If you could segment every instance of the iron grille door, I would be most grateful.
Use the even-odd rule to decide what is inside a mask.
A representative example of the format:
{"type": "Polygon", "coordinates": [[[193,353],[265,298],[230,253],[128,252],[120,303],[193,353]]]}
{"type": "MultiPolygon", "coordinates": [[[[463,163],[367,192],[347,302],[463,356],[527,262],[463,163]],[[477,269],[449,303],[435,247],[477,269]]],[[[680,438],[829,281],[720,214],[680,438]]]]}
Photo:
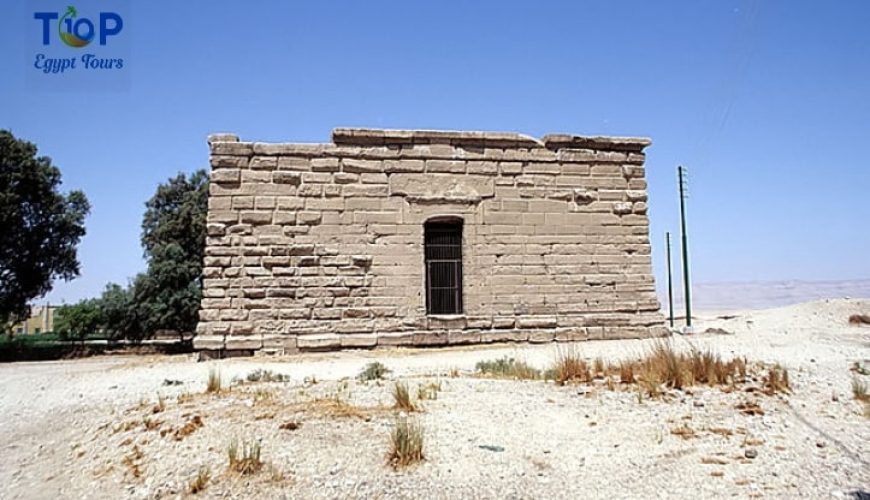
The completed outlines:
{"type": "Polygon", "coordinates": [[[427,314],[462,314],[462,226],[461,222],[434,222],[425,224],[424,229],[427,310],[427,314]]]}

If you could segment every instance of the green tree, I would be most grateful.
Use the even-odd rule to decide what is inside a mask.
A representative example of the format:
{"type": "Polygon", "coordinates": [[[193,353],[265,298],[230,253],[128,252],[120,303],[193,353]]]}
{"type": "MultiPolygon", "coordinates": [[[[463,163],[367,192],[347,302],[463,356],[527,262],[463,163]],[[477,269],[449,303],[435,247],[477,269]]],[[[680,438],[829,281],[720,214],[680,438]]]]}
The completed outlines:
{"type": "Polygon", "coordinates": [[[68,340],[78,340],[83,341],[87,335],[99,332],[102,322],[99,299],[86,299],[72,305],[66,305],[59,308],[56,312],[54,328],[55,332],[63,339],[68,340]]]}
{"type": "Polygon", "coordinates": [[[171,243],[157,247],[153,253],[146,272],[139,275],[133,284],[133,300],[136,310],[132,313],[140,327],[140,333],[148,337],[161,330],[168,330],[186,334],[195,330],[201,298],[200,276],[202,264],[191,261],[178,244],[171,243]]]}
{"type": "Polygon", "coordinates": [[[199,170],[188,176],[179,174],[164,184],[159,185],[155,194],[146,204],[146,211],[143,218],[142,244],[148,263],[147,271],[136,277],[132,286],[132,307],[129,313],[131,324],[130,332],[133,337],[148,337],[161,330],[169,330],[181,333],[192,332],[196,327],[201,296],[202,267],[206,234],[206,223],[208,192],[208,178],[205,170],[199,170]]]}
{"type": "Polygon", "coordinates": [[[29,309],[28,302],[48,292],[54,279],[68,280],[80,275],[76,247],[85,233],[84,220],[90,209],[86,196],[81,191],[72,191],[65,195],[60,192],[61,173],[46,156],[38,156],[35,144],[15,138],[8,130],[0,130],[0,326],[10,324],[27,316],[29,309]]]}
{"type": "Polygon", "coordinates": [[[106,286],[99,300],[100,321],[102,330],[108,338],[113,339],[123,338],[129,336],[137,337],[140,330],[139,323],[133,307],[132,292],[130,287],[126,288],[114,283],[110,283],[106,286]]]}

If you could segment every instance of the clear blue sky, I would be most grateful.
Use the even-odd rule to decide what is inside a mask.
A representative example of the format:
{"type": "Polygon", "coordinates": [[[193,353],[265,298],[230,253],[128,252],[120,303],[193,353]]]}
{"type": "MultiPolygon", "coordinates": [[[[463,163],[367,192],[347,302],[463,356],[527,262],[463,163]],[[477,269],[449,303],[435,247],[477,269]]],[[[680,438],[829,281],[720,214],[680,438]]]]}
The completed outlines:
{"type": "MultiPolygon", "coordinates": [[[[131,77],[129,91],[37,91],[25,85],[26,62],[35,50],[31,3],[2,2],[0,38],[5,55],[0,61],[0,127],[32,141],[62,169],[65,189],[84,189],[93,206],[80,252],[83,276],[69,283],[58,283],[48,299],[55,302],[97,294],[108,281],[122,282],[143,268],[139,236],[143,204],[159,183],[177,172],[207,166],[206,134],[230,130],[249,140],[326,142],[335,126],[509,130],[540,136],[550,132],[651,136],[647,159],[655,268],[662,278],[664,230],[678,231],[675,166],[682,163],[691,170],[690,229],[694,281],[702,281],[870,278],[870,157],[865,150],[870,137],[870,2],[726,1],[640,2],[559,2],[252,2],[160,1],[136,2],[125,11],[131,77]]],[[[68,2],[41,2],[63,10],[68,2]]]]}

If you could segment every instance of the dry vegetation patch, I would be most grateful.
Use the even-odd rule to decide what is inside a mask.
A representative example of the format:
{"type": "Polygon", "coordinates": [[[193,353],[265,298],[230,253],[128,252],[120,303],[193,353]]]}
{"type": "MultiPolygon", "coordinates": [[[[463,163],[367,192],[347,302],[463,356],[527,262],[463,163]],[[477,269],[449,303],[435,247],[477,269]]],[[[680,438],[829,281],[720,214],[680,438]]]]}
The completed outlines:
{"type": "Polygon", "coordinates": [[[195,495],[205,490],[211,477],[211,473],[210,468],[203,466],[198,471],[196,475],[188,484],[188,492],[195,495]]]}
{"type": "Polygon", "coordinates": [[[497,378],[502,378],[522,380],[531,380],[540,379],[542,375],[540,371],[523,362],[510,357],[504,357],[494,360],[476,362],[476,372],[481,375],[497,378]]]}

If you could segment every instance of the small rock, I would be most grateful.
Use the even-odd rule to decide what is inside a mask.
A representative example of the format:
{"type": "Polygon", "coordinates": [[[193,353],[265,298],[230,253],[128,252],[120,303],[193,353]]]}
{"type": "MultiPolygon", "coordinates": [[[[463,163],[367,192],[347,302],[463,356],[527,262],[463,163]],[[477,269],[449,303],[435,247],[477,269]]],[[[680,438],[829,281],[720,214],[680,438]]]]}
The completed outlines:
{"type": "Polygon", "coordinates": [[[696,400],[693,402],[693,406],[698,407],[704,407],[705,405],[704,401],[696,400]]]}
{"type": "Polygon", "coordinates": [[[758,452],[756,449],[752,448],[747,448],[744,453],[745,458],[753,459],[757,457],[758,456],[758,452]]]}
{"type": "Polygon", "coordinates": [[[824,448],[826,445],[827,444],[821,441],[816,442],[816,444],[817,448],[824,448]]]}
{"type": "Polygon", "coordinates": [[[504,447],[496,445],[479,445],[478,447],[485,450],[495,452],[502,452],[505,450],[504,447]]]}

